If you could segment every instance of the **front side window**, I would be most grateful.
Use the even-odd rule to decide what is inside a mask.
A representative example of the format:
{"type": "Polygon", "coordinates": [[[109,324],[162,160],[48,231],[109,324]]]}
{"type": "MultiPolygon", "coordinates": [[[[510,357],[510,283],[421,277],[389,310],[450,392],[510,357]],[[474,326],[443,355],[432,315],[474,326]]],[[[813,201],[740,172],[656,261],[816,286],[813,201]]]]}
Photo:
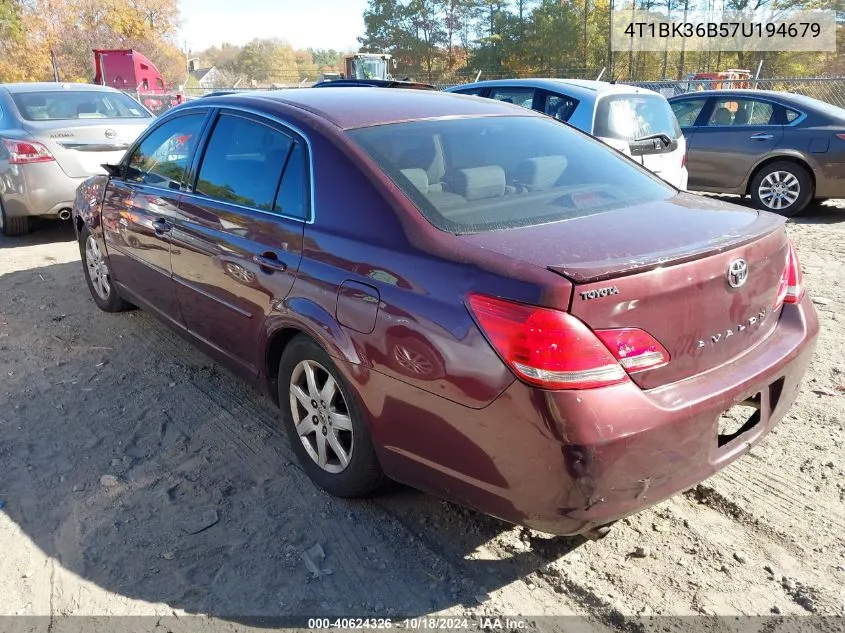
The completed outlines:
{"type": "Polygon", "coordinates": [[[532,108],[534,96],[534,89],[517,87],[513,88],[503,87],[492,88],[489,95],[489,98],[508,103],[512,103],[527,108],[532,108]]]}
{"type": "Polygon", "coordinates": [[[129,159],[126,176],[128,181],[177,190],[181,188],[188,162],[192,156],[205,115],[204,112],[177,117],[162,124],[152,131],[133,152],[129,159]]]}
{"type": "Polygon", "coordinates": [[[598,137],[627,141],[634,141],[658,134],[665,134],[671,139],[678,139],[681,135],[679,124],[667,100],[659,94],[635,94],[613,95],[601,98],[596,109],[594,125],[594,135],[598,137]]]}
{"type": "Polygon", "coordinates": [[[703,98],[701,99],[685,99],[671,103],[671,107],[681,127],[692,127],[695,123],[708,100],[703,98]]]}
{"type": "Polygon", "coordinates": [[[666,199],[676,194],[675,190],[659,179],[593,138],[545,117],[531,116],[483,117],[399,123],[352,130],[347,133],[400,188],[430,222],[442,230],[454,233],[480,232],[535,225],[666,199]],[[395,146],[396,139],[417,149],[413,152],[400,151],[395,146]]]}
{"type": "Polygon", "coordinates": [[[754,99],[742,99],[731,98],[727,99],[718,99],[708,122],[708,126],[734,126],[757,125],[768,125],[773,118],[774,109],[771,103],[754,99]]]}
{"type": "Polygon", "coordinates": [[[222,114],[214,127],[200,166],[195,193],[224,202],[265,211],[273,211],[277,192],[284,167],[288,159],[293,143],[291,138],[268,126],[253,120],[232,114],[222,114]]]}
{"type": "Polygon", "coordinates": [[[137,119],[150,118],[150,114],[134,100],[122,93],[118,92],[87,90],[56,90],[13,93],[12,98],[22,117],[28,121],[51,120],[95,119],[137,119]]]}

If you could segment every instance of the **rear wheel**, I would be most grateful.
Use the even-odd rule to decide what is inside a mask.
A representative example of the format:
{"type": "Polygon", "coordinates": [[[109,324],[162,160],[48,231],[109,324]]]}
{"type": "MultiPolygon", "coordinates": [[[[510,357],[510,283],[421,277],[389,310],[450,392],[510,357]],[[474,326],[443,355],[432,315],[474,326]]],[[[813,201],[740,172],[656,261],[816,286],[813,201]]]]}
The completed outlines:
{"type": "Polygon", "coordinates": [[[25,234],[30,231],[30,218],[25,216],[21,217],[15,216],[8,216],[1,199],[0,201],[0,232],[6,236],[17,236],[25,234]]]}
{"type": "Polygon", "coordinates": [[[85,277],[93,299],[99,308],[106,312],[118,312],[126,310],[133,306],[120,297],[112,281],[107,262],[97,242],[86,225],[81,231],[79,244],[85,277]]]}
{"type": "Polygon", "coordinates": [[[299,335],[288,344],[280,362],[278,381],[279,399],[283,421],[291,446],[304,470],[314,483],[333,495],[341,497],[357,497],[367,495],[377,490],[385,480],[353,391],[326,352],[311,339],[304,335],[299,335]]]}
{"type": "Polygon", "coordinates": [[[756,207],[765,210],[773,212],[786,217],[791,217],[801,212],[811,200],[813,192],[813,185],[811,177],[807,170],[795,162],[781,161],[764,166],[753,178],[750,189],[750,195],[756,207]]]}

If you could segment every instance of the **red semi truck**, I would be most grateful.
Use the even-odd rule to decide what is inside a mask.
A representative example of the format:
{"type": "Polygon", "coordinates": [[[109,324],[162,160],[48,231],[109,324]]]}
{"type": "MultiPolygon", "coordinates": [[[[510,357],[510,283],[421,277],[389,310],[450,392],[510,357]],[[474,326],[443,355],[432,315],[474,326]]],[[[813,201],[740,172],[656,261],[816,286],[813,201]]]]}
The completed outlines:
{"type": "Polygon", "coordinates": [[[145,106],[157,114],[183,101],[182,95],[174,91],[167,85],[158,69],[146,56],[132,49],[93,49],[95,64],[95,83],[112,87],[136,96],[145,106]]]}

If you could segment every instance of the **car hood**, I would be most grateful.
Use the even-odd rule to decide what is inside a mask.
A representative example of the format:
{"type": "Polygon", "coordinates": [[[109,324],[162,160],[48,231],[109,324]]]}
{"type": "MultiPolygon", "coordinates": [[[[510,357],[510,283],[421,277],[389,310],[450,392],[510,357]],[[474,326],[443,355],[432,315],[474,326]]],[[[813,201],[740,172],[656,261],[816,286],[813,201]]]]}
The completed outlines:
{"type": "Polygon", "coordinates": [[[643,271],[672,263],[678,263],[706,256],[753,241],[781,227],[785,219],[779,216],[692,194],[679,193],[670,199],[572,218],[553,223],[457,236],[462,240],[509,257],[550,269],[577,283],[587,283],[643,271]]]}

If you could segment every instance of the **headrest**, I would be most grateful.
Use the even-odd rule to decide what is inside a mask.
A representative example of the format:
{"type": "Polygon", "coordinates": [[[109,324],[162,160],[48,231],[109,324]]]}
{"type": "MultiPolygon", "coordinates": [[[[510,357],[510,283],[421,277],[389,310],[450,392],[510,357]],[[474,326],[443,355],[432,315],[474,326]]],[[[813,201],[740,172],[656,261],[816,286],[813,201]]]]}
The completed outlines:
{"type": "Polygon", "coordinates": [[[504,169],[497,165],[469,168],[457,170],[451,183],[454,192],[461,195],[468,200],[476,200],[500,197],[504,195],[506,187],[506,181],[504,169]]]}
{"type": "Polygon", "coordinates": [[[514,174],[514,181],[518,184],[523,186],[530,191],[543,191],[552,188],[566,169],[568,163],[566,157],[561,155],[551,155],[538,157],[526,160],[518,165],[514,174]]]}
{"type": "Polygon", "coordinates": [[[404,176],[422,193],[428,193],[429,189],[428,173],[423,168],[410,168],[400,170],[403,176],[404,176]]]}

